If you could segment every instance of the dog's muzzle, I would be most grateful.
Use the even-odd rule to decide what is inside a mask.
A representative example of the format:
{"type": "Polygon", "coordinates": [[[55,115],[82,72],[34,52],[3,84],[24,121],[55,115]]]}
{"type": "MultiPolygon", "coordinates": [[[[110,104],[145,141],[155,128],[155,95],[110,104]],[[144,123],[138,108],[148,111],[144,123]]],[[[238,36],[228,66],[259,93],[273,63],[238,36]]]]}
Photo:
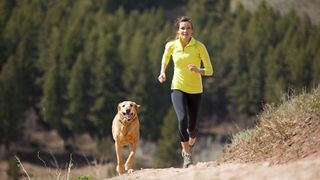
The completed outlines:
{"type": "Polygon", "coordinates": [[[131,120],[132,116],[132,114],[129,108],[128,111],[127,109],[124,113],[123,111],[122,113],[124,116],[128,121],[131,120]]]}

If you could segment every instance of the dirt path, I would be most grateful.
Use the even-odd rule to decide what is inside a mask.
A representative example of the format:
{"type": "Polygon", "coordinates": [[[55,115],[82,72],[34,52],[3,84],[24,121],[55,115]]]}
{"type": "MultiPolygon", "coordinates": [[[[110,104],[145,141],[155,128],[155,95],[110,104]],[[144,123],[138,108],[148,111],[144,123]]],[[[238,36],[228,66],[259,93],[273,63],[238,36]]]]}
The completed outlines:
{"type": "Polygon", "coordinates": [[[312,158],[309,157],[304,159],[280,165],[271,165],[267,163],[245,164],[229,163],[218,165],[214,162],[208,162],[198,163],[194,166],[187,169],[177,168],[151,169],[146,169],[138,170],[131,174],[127,174],[107,179],[112,180],[145,180],[147,179],[154,180],[170,179],[181,180],[179,179],[186,180],[192,179],[199,180],[205,179],[204,180],[210,179],[215,180],[229,180],[234,179],[239,180],[243,179],[248,180],[267,179],[278,180],[283,180],[287,179],[294,180],[315,180],[320,179],[320,157],[316,157],[312,158]]]}

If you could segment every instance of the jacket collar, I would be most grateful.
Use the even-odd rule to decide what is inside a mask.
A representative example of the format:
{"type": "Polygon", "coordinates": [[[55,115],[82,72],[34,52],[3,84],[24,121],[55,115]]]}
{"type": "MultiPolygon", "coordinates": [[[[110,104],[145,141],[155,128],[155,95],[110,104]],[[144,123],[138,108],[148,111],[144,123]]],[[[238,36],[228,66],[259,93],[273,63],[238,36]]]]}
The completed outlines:
{"type": "MultiPolygon", "coordinates": [[[[183,50],[183,48],[180,38],[178,38],[175,43],[177,48],[183,50]]],[[[194,38],[192,36],[191,39],[187,45],[184,47],[193,46],[194,46],[196,42],[194,38]]]]}

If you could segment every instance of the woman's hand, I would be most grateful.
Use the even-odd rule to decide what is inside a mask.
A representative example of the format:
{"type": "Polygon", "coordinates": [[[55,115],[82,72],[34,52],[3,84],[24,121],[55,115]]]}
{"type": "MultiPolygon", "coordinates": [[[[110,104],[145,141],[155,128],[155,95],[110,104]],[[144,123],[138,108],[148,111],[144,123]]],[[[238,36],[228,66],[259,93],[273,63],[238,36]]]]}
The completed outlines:
{"type": "Polygon", "coordinates": [[[158,77],[159,82],[162,83],[165,81],[166,81],[166,77],[165,73],[160,73],[160,75],[158,77]]]}
{"type": "Polygon", "coordinates": [[[200,69],[196,66],[192,64],[188,64],[188,69],[193,72],[197,73],[202,74],[202,70],[200,69]]]}

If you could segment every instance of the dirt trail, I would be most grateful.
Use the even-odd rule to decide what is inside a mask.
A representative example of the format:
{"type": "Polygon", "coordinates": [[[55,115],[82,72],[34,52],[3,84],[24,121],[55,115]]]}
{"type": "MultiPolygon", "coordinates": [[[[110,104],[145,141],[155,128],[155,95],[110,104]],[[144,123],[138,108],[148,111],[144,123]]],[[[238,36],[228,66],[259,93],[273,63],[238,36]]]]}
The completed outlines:
{"type": "Polygon", "coordinates": [[[131,174],[125,174],[121,176],[117,176],[112,178],[107,178],[110,180],[147,180],[145,179],[154,180],[170,179],[181,180],[193,180],[208,180],[206,179],[215,180],[229,180],[234,179],[239,180],[243,179],[248,180],[267,179],[278,180],[283,180],[287,179],[294,180],[315,180],[320,179],[320,157],[319,156],[315,157],[311,157],[305,158],[300,160],[279,165],[271,165],[267,162],[263,163],[259,163],[251,164],[246,163],[242,164],[238,163],[227,163],[218,165],[216,162],[201,162],[196,164],[196,165],[186,169],[178,168],[148,169],[137,170],[131,174]]]}

